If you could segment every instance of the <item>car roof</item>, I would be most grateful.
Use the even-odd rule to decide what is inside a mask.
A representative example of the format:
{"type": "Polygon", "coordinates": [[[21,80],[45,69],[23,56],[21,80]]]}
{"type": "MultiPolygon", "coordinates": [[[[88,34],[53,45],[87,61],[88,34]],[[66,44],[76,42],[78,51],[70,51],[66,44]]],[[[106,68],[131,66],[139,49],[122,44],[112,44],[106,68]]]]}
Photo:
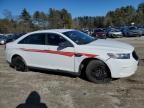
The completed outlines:
{"type": "Polygon", "coordinates": [[[73,31],[75,29],[49,29],[47,30],[40,30],[32,32],[30,33],[44,33],[48,32],[57,33],[63,33],[64,32],[73,31]]]}

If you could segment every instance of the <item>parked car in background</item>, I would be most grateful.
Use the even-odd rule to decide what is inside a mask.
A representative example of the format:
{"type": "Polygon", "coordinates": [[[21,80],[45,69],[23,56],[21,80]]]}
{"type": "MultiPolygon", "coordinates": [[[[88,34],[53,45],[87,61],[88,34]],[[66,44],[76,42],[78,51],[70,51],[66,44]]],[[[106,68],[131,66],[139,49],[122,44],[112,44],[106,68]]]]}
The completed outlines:
{"type": "Polygon", "coordinates": [[[0,35],[0,44],[2,45],[6,43],[7,37],[3,35],[0,35]]]}
{"type": "Polygon", "coordinates": [[[142,32],[143,37],[144,35],[144,27],[139,27],[139,30],[143,31],[142,32]]]}
{"type": "Polygon", "coordinates": [[[21,71],[28,71],[28,68],[32,68],[49,69],[63,72],[67,72],[72,74],[74,75],[78,75],[85,74],[88,80],[89,80],[96,83],[103,83],[111,81],[112,78],[120,78],[127,77],[132,75],[136,72],[138,63],[138,57],[136,54],[134,47],[128,44],[112,40],[96,39],[86,34],[76,30],[68,29],[57,29],[53,30],[45,30],[33,32],[27,34],[14,41],[7,44],[6,45],[5,53],[6,55],[6,59],[16,70],[21,71]]]}
{"type": "Polygon", "coordinates": [[[6,44],[7,43],[11,42],[17,39],[27,33],[15,33],[15,34],[7,36],[6,44]]]}
{"type": "Polygon", "coordinates": [[[125,37],[137,37],[142,36],[142,32],[143,34],[142,29],[141,31],[138,27],[134,26],[130,26],[132,27],[127,27],[122,29],[122,32],[125,37]]]}
{"type": "Polygon", "coordinates": [[[82,28],[84,29],[79,30],[89,35],[92,35],[93,31],[93,29],[88,28],[90,29],[86,29],[82,28]]]}
{"type": "Polygon", "coordinates": [[[123,36],[122,32],[118,29],[112,28],[110,28],[106,30],[107,32],[107,37],[112,38],[119,38],[123,36]]]}
{"type": "Polygon", "coordinates": [[[7,37],[9,37],[14,35],[14,33],[11,33],[7,34],[3,34],[7,37]]]}
{"type": "Polygon", "coordinates": [[[98,29],[95,29],[92,35],[94,37],[101,39],[106,39],[107,38],[106,35],[106,31],[105,30],[101,28],[96,28],[98,29]]]}

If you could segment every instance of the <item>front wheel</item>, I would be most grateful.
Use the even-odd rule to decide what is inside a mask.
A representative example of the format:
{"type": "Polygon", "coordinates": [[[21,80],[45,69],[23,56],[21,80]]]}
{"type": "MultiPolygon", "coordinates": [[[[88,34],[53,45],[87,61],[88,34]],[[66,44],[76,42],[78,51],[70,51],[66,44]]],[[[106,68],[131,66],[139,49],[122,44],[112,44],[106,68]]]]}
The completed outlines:
{"type": "Polygon", "coordinates": [[[108,68],[107,67],[102,61],[98,60],[94,60],[90,61],[86,68],[86,76],[88,80],[93,82],[96,83],[107,83],[111,81],[111,76],[108,68]]]}
{"type": "Polygon", "coordinates": [[[21,71],[24,72],[28,71],[28,67],[26,65],[24,61],[20,56],[17,56],[13,58],[12,61],[12,65],[17,71],[21,71]]]}

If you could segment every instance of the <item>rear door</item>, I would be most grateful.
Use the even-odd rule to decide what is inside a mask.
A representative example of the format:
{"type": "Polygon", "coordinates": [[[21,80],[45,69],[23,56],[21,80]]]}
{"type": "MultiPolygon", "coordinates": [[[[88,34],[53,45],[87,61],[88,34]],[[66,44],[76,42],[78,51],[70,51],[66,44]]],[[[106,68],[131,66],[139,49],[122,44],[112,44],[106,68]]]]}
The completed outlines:
{"type": "Polygon", "coordinates": [[[19,44],[20,52],[22,56],[26,62],[28,66],[36,67],[40,67],[44,68],[48,66],[45,63],[45,58],[47,57],[47,53],[45,52],[47,49],[45,41],[45,33],[34,33],[36,34],[32,34],[28,36],[21,40],[18,44],[19,44]]]}

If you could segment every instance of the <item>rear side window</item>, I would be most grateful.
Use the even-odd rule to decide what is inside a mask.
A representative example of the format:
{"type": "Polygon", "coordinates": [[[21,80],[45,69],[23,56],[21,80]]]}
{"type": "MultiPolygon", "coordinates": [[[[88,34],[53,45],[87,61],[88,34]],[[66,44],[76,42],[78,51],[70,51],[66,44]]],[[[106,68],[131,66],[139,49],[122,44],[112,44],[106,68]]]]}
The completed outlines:
{"type": "Polygon", "coordinates": [[[19,42],[19,44],[28,44],[41,45],[45,45],[45,34],[43,33],[39,33],[37,34],[33,34],[26,37],[19,42]]]}

